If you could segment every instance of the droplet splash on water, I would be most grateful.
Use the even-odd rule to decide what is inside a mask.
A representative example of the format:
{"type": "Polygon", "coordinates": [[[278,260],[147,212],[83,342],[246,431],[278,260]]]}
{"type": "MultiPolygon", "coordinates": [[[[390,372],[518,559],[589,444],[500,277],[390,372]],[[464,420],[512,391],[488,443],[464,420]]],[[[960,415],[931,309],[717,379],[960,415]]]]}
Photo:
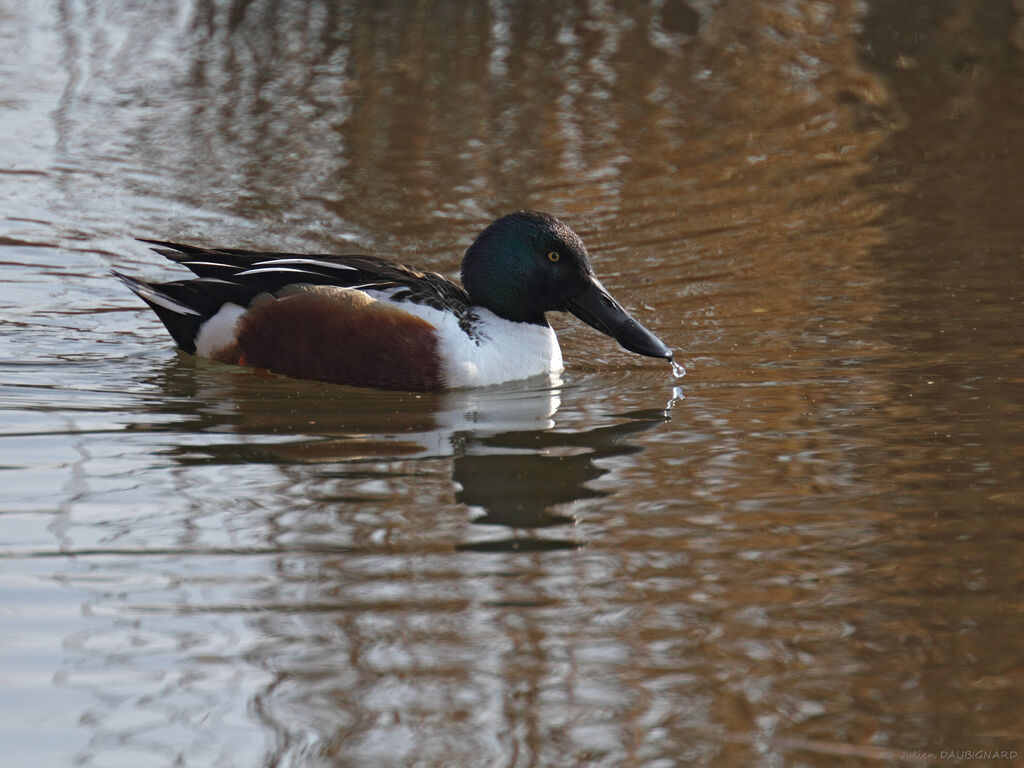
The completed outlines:
{"type": "Polygon", "coordinates": [[[674,358],[670,357],[668,359],[672,369],[673,376],[676,378],[680,378],[686,375],[686,370],[684,366],[677,362],[674,358]]]}
{"type": "Polygon", "coordinates": [[[664,409],[665,418],[671,418],[671,411],[675,404],[685,398],[683,391],[681,386],[675,386],[672,390],[672,394],[664,409]]]}

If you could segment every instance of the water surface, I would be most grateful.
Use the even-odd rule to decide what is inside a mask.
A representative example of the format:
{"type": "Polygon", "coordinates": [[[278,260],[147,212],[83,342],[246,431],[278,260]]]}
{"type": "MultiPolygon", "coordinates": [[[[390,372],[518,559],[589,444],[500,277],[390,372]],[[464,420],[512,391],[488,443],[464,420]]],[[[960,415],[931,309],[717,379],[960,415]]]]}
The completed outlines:
{"type": "Polygon", "coordinates": [[[327,3],[189,0],[163,4],[6,0],[0,17],[0,555],[0,739],[15,764],[36,766],[747,765],[1013,764],[1022,758],[1023,337],[1024,17],[1013,2],[903,3],[327,3]],[[581,232],[605,286],[673,348],[689,375],[677,381],[663,362],[632,356],[571,318],[553,317],[568,368],[558,379],[440,395],[376,392],[298,381],[202,361],[174,351],[156,318],[108,274],[111,267],[154,278],[179,274],[133,237],[177,239],[208,245],[383,254],[453,275],[471,238],[494,217],[525,206],[556,212],[581,232]]]}

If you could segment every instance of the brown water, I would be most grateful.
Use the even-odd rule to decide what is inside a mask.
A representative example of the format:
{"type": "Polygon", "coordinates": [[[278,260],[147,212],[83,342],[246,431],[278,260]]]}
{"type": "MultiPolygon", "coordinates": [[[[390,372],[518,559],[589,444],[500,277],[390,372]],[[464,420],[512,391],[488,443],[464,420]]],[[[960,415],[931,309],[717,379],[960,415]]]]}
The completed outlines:
{"type": "Polygon", "coordinates": [[[1024,9],[1019,2],[534,3],[148,2],[0,0],[0,733],[5,765],[44,766],[1012,765],[1024,762],[1024,412],[1024,9]],[[564,216],[588,242],[603,282],[674,349],[690,375],[675,381],[663,363],[630,355],[573,319],[555,318],[568,368],[560,380],[429,397],[364,391],[256,374],[176,354],[154,316],[107,274],[111,266],[152,278],[178,274],[132,237],[174,238],[204,244],[384,254],[453,274],[468,242],[493,217],[526,206],[564,216]]]}

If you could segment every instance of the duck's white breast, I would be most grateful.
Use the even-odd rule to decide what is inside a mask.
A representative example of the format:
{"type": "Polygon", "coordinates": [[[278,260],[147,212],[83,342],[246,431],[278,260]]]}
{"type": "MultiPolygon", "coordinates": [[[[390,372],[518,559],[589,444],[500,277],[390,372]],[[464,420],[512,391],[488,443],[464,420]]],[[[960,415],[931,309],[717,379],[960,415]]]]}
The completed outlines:
{"type": "Polygon", "coordinates": [[[386,291],[367,290],[366,293],[376,299],[388,302],[431,323],[437,330],[443,377],[449,387],[453,388],[485,386],[547,374],[557,373],[563,370],[563,361],[557,337],[550,326],[508,321],[483,308],[473,307],[475,318],[472,337],[459,325],[459,318],[453,314],[424,305],[407,302],[391,302],[386,291]]]}

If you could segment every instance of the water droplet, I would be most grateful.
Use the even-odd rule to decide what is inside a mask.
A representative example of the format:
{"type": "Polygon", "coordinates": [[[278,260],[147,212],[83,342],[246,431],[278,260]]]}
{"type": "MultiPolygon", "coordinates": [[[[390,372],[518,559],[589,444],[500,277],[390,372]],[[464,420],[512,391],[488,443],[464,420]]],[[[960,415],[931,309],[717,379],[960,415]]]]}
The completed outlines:
{"type": "Polygon", "coordinates": [[[672,391],[672,395],[665,408],[664,412],[666,417],[670,418],[671,414],[670,413],[674,405],[685,398],[683,391],[681,386],[675,386],[672,391]]]}
{"type": "Polygon", "coordinates": [[[686,375],[686,371],[685,367],[672,358],[668,358],[672,369],[673,376],[676,378],[680,378],[686,375]]]}

